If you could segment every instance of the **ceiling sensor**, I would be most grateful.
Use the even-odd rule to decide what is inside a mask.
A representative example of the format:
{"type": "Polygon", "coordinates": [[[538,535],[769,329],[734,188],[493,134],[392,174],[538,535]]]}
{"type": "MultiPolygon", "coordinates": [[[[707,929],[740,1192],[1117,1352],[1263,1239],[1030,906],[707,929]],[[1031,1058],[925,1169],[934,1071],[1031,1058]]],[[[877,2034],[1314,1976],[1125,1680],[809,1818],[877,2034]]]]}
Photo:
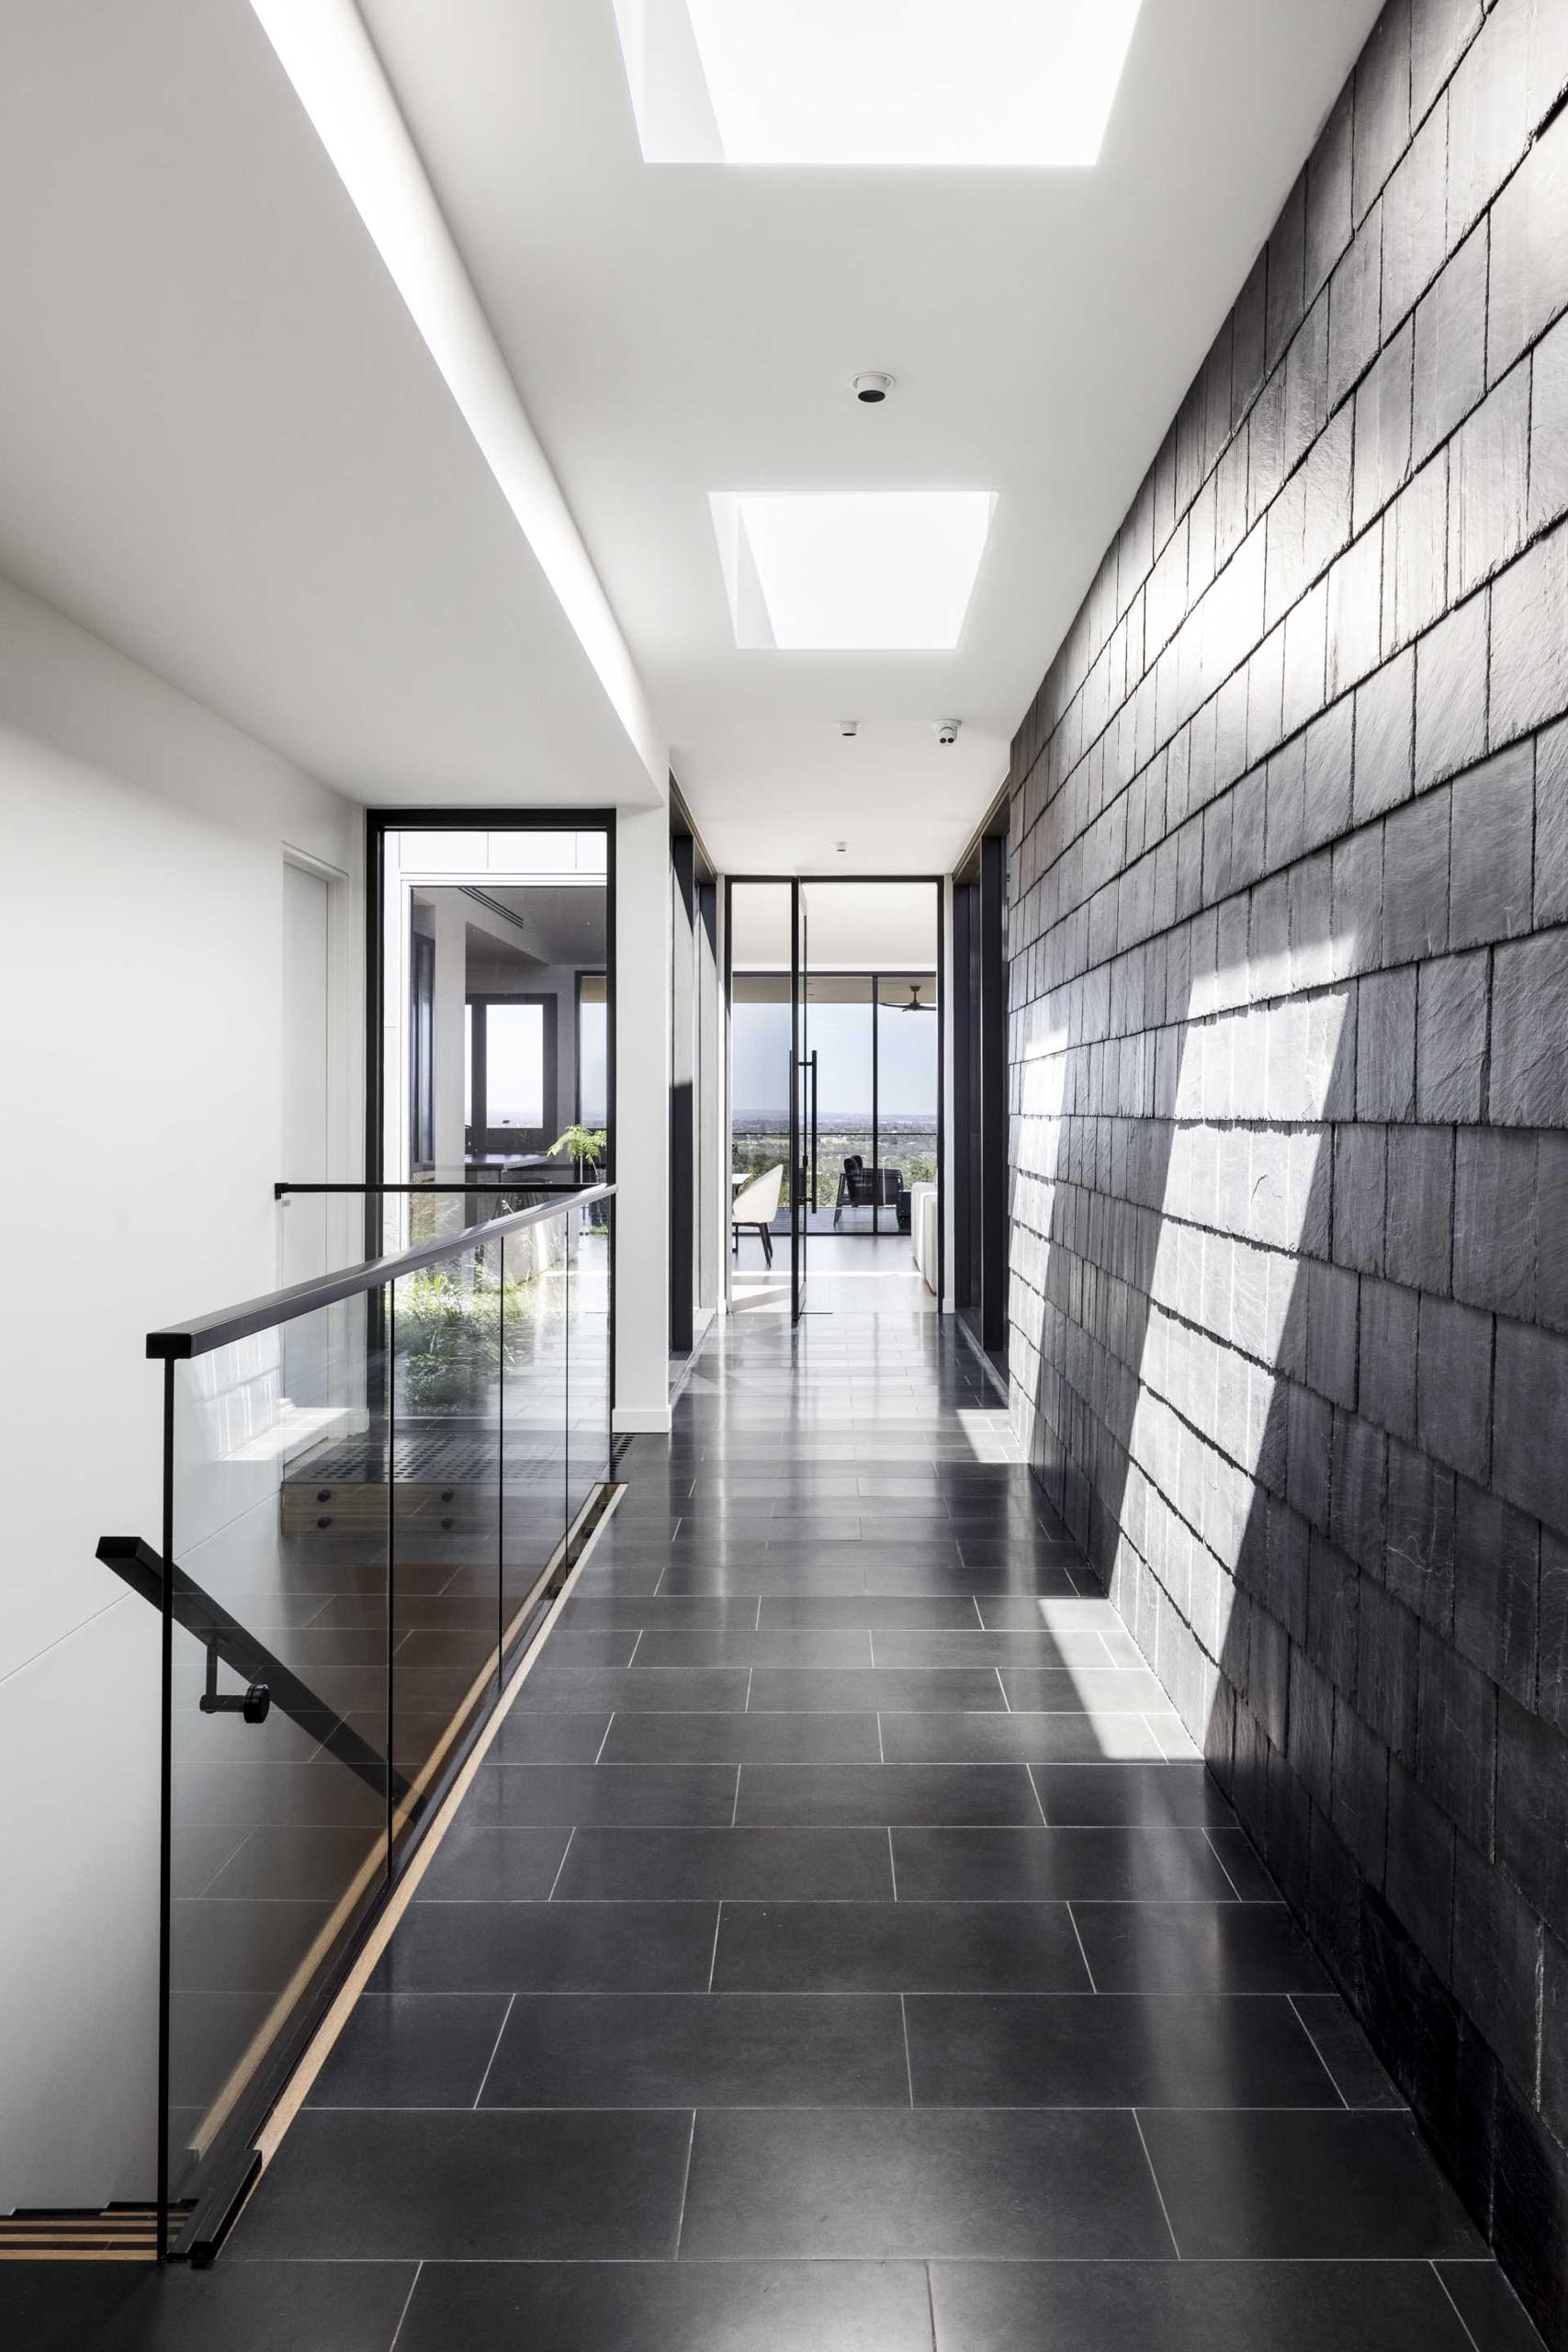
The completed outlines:
{"type": "Polygon", "coordinates": [[[846,719],[839,721],[839,729],[840,736],[846,740],[854,739],[858,734],[859,721],[854,719],[846,719]]]}
{"type": "Polygon", "coordinates": [[[852,389],[858,401],[865,404],[878,404],[886,401],[895,383],[894,376],[886,373],[871,371],[858,374],[852,381],[852,389]]]}
{"type": "Polygon", "coordinates": [[[834,843],[835,853],[841,854],[847,854],[848,846],[847,842],[840,841],[834,843]]]}
{"type": "Polygon", "coordinates": [[[934,723],[936,736],[939,746],[951,747],[955,743],[962,721],[955,719],[944,719],[934,723]]]}

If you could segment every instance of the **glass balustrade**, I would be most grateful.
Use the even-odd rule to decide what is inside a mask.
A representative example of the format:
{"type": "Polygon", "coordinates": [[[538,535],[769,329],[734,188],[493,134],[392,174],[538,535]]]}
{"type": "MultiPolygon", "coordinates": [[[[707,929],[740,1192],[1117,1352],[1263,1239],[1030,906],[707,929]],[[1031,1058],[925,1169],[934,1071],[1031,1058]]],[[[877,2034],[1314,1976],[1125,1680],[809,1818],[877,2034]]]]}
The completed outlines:
{"type": "Polygon", "coordinates": [[[220,2231],[254,2165],[256,2135],[361,1947],[370,1924],[536,1633],[604,1498],[611,1473],[609,1309],[613,1185],[433,1234],[397,1256],[334,1272],[148,1341],[164,1371],[164,1498],[161,1542],[107,1538],[99,1555],[161,1611],[164,1645],[164,1873],[158,2170],[166,2252],[197,2253],[220,2231]]]}

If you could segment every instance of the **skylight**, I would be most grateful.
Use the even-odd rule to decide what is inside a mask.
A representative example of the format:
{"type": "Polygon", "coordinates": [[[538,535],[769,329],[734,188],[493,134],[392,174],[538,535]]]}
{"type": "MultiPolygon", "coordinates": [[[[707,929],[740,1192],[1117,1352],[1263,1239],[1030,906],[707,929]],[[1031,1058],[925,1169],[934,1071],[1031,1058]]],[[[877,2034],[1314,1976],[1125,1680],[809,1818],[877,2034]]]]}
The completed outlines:
{"type": "Polygon", "coordinates": [[[614,0],[643,157],[653,163],[917,167],[1091,165],[1097,162],[1141,0],[614,0]]]}
{"type": "Polygon", "coordinates": [[[988,533],[995,498],[989,492],[880,491],[846,492],[713,492],[710,499],[737,642],[742,648],[790,650],[948,650],[957,646],[988,533]]]}

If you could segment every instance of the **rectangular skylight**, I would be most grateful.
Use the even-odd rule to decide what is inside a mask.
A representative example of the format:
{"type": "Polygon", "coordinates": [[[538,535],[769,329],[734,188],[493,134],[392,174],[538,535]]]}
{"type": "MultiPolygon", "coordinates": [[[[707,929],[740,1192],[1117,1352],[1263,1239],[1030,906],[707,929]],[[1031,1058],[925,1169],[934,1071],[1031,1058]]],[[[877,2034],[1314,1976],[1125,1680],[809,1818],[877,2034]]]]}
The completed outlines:
{"type": "Polygon", "coordinates": [[[614,0],[643,156],[648,162],[905,167],[1092,165],[1097,161],[1141,0],[614,0]]]}
{"type": "Polygon", "coordinates": [[[989,530],[995,498],[989,492],[882,491],[812,492],[713,492],[710,501],[738,646],[786,650],[947,650],[957,646],[989,530]]]}

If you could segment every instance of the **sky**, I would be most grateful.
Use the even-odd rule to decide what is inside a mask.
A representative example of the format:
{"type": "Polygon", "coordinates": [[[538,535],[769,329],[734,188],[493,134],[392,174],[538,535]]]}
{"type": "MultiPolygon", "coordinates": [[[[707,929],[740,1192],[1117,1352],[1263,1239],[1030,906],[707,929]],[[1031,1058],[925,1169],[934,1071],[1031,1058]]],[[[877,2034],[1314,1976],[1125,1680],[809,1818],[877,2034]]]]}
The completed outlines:
{"type": "MultiPolygon", "coordinates": [[[[872,1099],[870,1008],[864,1004],[828,1004],[810,1007],[807,1046],[818,1052],[818,1122],[851,1116],[869,1121],[872,1099]]],[[[733,1104],[737,1119],[787,1115],[790,1028],[789,1004],[734,1004],[732,1016],[733,1104]]],[[[935,1010],[907,1014],[886,1003],[880,1010],[878,1103],[882,1117],[936,1116],[938,1021],[935,1010]]]]}

